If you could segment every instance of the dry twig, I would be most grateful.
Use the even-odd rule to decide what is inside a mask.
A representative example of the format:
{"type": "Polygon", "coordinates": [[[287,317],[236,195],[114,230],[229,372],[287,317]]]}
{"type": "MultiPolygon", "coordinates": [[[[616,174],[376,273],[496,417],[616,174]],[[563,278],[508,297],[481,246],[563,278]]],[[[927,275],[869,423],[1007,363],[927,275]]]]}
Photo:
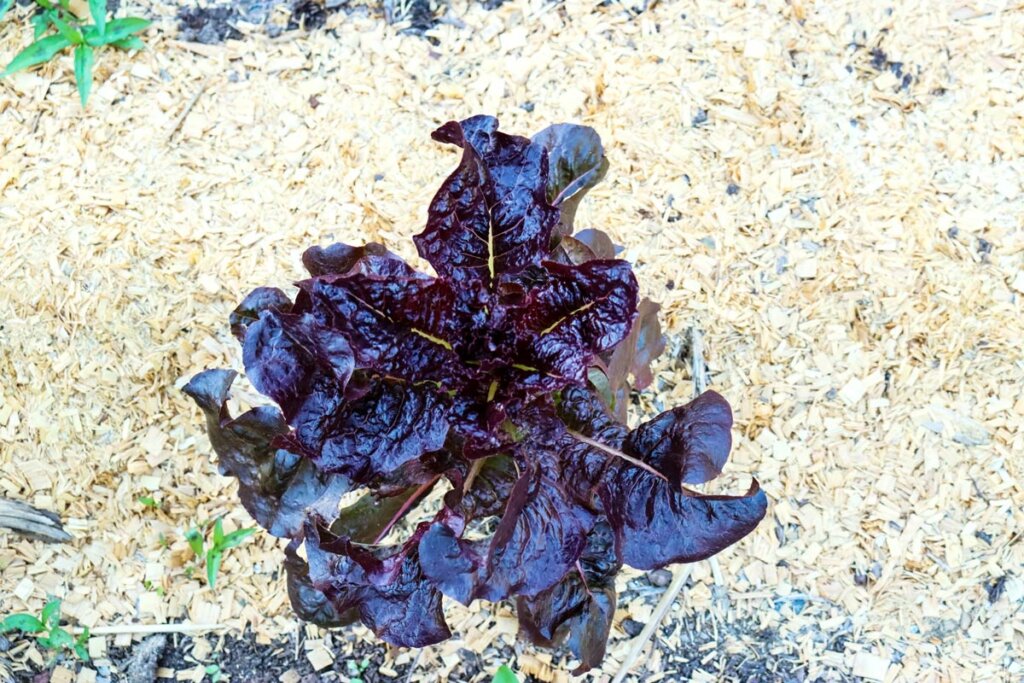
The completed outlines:
{"type": "MultiPolygon", "coordinates": [[[[181,633],[193,633],[229,629],[227,624],[206,624],[172,623],[170,624],[129,624],[109,626],[102,626],[89,629],[90,635],[96,636],[103,635],[134,634],[181,633]]],[[[76,635],[84,632],[83,628],[77,627],[71,630],[76,635]]]]}
{"type": "Polygon", "coordinates": [[[690,576],[692,565],[687,564],[678,567],[672,581],[666,590],[644,628],[634,641],[630,650],[611,683],[622,683],[631,668],[661,623],[676,597],[690,576]]]}
{"type": "Polygon", "coordinates": [[[405,679],[405,683],[411,683],[414,674],[423,657],[426,648],[420,648],[408,671],[405,679]]]}
{"type": "Polygon", "coordinates": [[[178,132],[204,92],[208,87],[210,83],[210,79],[206,79],[188,102],[176,121],[168,136],[168,143],[172,140],[178,132]]]}
{"type": "MultiPolygon", "coordinates": [[[[621,683],[658,627],[689,577],[692,566],[687,564],[677,567],[672,581],[661,598],[650,619],[634,641],[633,645],[611,683],[621,683]]],[[[690,328],[690,349],[691,373],[694,386],[694,397],[699,396],[707,387],[707,371],[704,359],[702,332],[695,326],[690,328]]],[[[716,581],[721,581],[721,571],[712,556],[712,570],[716,581]]]]}

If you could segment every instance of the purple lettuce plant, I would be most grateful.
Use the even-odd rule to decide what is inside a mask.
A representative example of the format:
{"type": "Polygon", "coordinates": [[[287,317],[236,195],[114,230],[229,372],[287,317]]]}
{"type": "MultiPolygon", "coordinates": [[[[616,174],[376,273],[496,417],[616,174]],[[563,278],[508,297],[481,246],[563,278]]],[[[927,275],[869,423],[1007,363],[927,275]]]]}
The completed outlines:
{"type": "Polygon", "coordinates": [[[730,451],[732,415],[726,399],[710,391],[631,430],[624,424],[629,392],[651,382],[650,362],[664,349],[655,303],[639,301],[635,277],[604,234],[590,229],[573,234],[576,205],[608,168],[599,137],[590,127],[554,124],[531,139],[502,133],[495,118],[479,116],[441,126],[432,137],[462,149],[461,162],[436,193],[415,244],[436,275],[421,274],[381,245],[312,247],[302,257],[310,278],[298,282],[294,298],[277,288],[258,287],[230,315],[231,330],[242,343],[244,369],[253,386],[275,402],[233,417],[225,406],[235,372],[217,369],[200,372],[184,389],[203,410],[221,473],[238,479],[241,502],[257,522],[275,536],[291,539],[284,561],[290,598],[299,617],[329,627],[361,621],[388,644],[421,647],[447,639],[443,596],[464,602],[515,598],[523,635],[546,646],[567,639],[581,673],[601,663],[615,608],[614,578],[624,563],[644,570],[707,558],[747,535],[765,515],[766,498],[755,482],[744,496],[703,495],[686,487],[718,476],[730,451]],[[415,525],[403,522],[437,489],[441,508],[415,525]],[[362,496],[342,507],[343,495],[362,490],[362,496]]]}

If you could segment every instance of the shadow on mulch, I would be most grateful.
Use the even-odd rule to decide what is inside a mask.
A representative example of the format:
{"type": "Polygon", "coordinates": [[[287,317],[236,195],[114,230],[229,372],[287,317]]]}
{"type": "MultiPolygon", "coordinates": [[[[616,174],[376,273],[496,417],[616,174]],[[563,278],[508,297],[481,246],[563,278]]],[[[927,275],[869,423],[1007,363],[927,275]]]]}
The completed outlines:
{"type": "MultiPolygon", "coordinates": [[[[659,672],[666,681],[689,681],[699,671],[720,681],[740,683],[851,683],[857,679],[838,669],[819,671],[812,677],[801,660],[800,647],[787,625],[788,614],[778,626],[765,628],[754,616],[728,622],[710,609],[680,616],[663,624],[654,640],[659,650],[659,672]]],[[[206,638],[214,650],[201,662],[192,657],[195,641],[186,635],[169,639],[158,661],[159,666],[176,671],[194,670],[200,665],[209,672],[203,680],[212,682],[215,671],[235,683],[278,683],[283,674],[293,669],[301,683],[347,683],[353,679],[366,683],[393,683],[407,680],[412,664],[392,665],[383,674],[385,644],[365,639],[343,629],[332,633],[330,650],[336,658],[331,666],[316,672],[306,657],[301,632],[269,644],[257,644],[251,635],[206,638]]],[[[447,679],[453,683],[490,680],[490,675],[502,661],[517,666],[514,649],[506,647],[481,654],[467,649],[459,651],[460,661],[447,679]]],[[[149,681],[131,681],[125,674],[139,643],[130,648],[108,648],[108,657],[113,667],[99,667],[97,683],[153,683],[149,681]]],[[[807,635],[805,626],[799,635],[809,636],[824,649],[842,652],[847,644],[848,627],[832,633],[821,631],[807,635]]],[[[17,683],[50,683],[49,671],[15,673],[17,683]]],[[[554,650],[553,669],[568,671],[571,667],[566,650],[554,650]]],[[[640,631],[644,625],[627,618],[621,625],[631,637],[640,631]]],[[[430,680],[430,672],[422,665],[416,669],[420,680],[430,680]]],[[[642,680],[644,676],[643,658],[633,673],[642,680]]],[[[540,683],[539,679],[520,675],[521,683],[540,683]]],[[[63,665],[77,669],[75,662],[64,660],[63,665]]]]}
{"type": "MultiPolygon", "coordinates": [[[[386,646],[381,642],[362,639],[342,630],[331,634],[335,642],[329,649],[337,656],[330,667],[316,671],[305,656],[305,650],[298,635],[266,645],[257,645],[251,637],[236,638],[228,635],[205,661],[197,662],[191,655],[194,641],[189,637],[181,637],[169,643],[158,665],[178,671],[192,669],[199,665],[206,666],[215,665],[220,672],[230,675],[232,681],[251,683],[277,683],[285,672],[293,669],[300,677],[301,683],[346,683],[351,680],[358,680],[364,683],[392,683],[406,680],[413,665],[390,665],[387,673],[381,673],[386,646]]],[[[460,662],[449,677],[450,681],[470,681],[478,679],[489,667],[480,654],[463,649],[460,653],[460,662]]],[[[118,668],[124,670],[132,653],[126,650],[118,653],[122,663],[118,668]]],[[[511,662],[515,656],[510,648],[502,648],[500,657],[511,662]]],[[[419,673],[426,674],[426,670],[421,668],[419,673]]]]}
{"type": "MultiPolygon", "coordinates": [[[[656,659],[658,672],[664,681],[689,681],[699,672],[718,681],[737,683],[846,683],[858,680],[842,669],[818,666],[812,675],[804,663],[805,648],[843,653],[852,642],[852,617],[837,604],[792,593],[746,606],[740,615],[729,607],[729,596],[716,594],[712,609],[671,613],[653,638],[658,654],[640,660],[633,672],[637,680],[644,680],[646,663],[656,659]],[[831,630],[821,629],[821,623],[840,624],[831,630]]],[[[386,656],[388,645],[351,629],[338,629],[324,636],[323,644],[335,659],[330,665],[316,672],[306,655],[305,630],[297,628],[292,634],[268,644],[258,644],[253,635],[207,635],[200,660],[194,656],[197,639],[184,635],[168,636],[155,661],[156,666],[178,672],[194,672],[199,666],[205,670],[203,681],[215,681],[215,674],[234,683],[278,683],[285,672],[294,671],[301,683],[394,683],[406,681],[414,664],[397,665],[386,656]]],[[[505,662],[516,668],[518,651],[544,651],[527,645],[507,646],[497,641],[480,653],[467,649],[458,650],[459,661],[447,678],[452,683],[488,683],[497,666],[505,662]]],[[[88,665],[98,673],[96,683],[156,683],[152,676],[128,677],[131,662],[147,649],[145,639],[126,648],[108,647],[109,666],[88,665]]],[[[670,580],[671,573],[663,569],[633,578],[622,593],[620,604],[657,602],[670,580]]],[[[0,653],[20,662],[22,671],[13,674],[18,683],[50,683],[51,671],[25,667],[24,658],[16,655],[19,643],[0,635],[0,653]]],[[[575,666],[566,646],[550,651],[552,670],[569,671],[575,666]]],[[[638,635],[645,625],[628,617],[618,625],[630,638],[638,635]]],[[[435,680],[426,661],[416,668],[417,680],[435,680]]],[[[75,671],[83,667],[77,661],[62,657],[56,662],[75,671]]],[[[535,678],[520,675],[521,683],[541,683],[535,678]]],[[[156,668],[151,660],[147,668],[151,673],[156,668]]],[[[898,650],[892,660],[898,662],[901,656],[898,650]]],[[[0,683],[6,681],[0,665],[0,683]]]]}
{"type": "MultiPolygon", "coordinates": [[[[283,3],[279,0],[233,0],[224,3],[207,6],[183,6],[178,12],[180,40],[208,44],[217,44],[229,39],[240,39],[244,34],[236,26],[241,22],[265,27],[267,35],[273,38],[284,32],[298,29],[313,30],[321,28],[332,13],[341,12],[351,15],[368,13],[374,10],[366,5],[350,6],[347,0],[293,0],[283,3]],[[286,24],[268,22],[275,8],[284,6],[290,14],[286,24]]],[[[402,33],[421,35],[441,22],[447,6],[434,0],[381,0],[379,15],[382,20],[394,24],[403,24],[402,33]]],[[[484,9],[495,10],[503,4],[505,0],[479,0],[484,9]]]]}

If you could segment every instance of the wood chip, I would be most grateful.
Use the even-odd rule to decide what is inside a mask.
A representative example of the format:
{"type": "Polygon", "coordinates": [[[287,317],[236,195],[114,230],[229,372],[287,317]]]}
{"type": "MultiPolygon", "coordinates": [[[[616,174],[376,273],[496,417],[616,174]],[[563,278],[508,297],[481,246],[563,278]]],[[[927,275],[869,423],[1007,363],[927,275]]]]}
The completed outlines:
{"type": "Polygon", "coordinates": [[[890,662],[882,657],[866,652],[858,652],[854,658],[852,670],[853,675],[868,679],[874,681],[884,681],[890,666],[890,662]]]}
{"type": "Polygon", "coordinates": [[[107,654],[107,639],[103,636],[93,636],[88,639],[87,644],[87,649],[91,660],[96,660],[105,658],[107,654]]]}
{"type": "Polygon", "coordinates": [[[330,666],[334,663],[334,658],[330,651],[321,643],[318,642],[308,649],[307,648],[306,656],[315,671],[320,671],[330,666]]]}
{"type": "Polygon", "coordinates": [[[73,671],[62,666],[57,666],[51,673],[49,679],[50,683],[73,683],[75,676],[73,671]]]}
{"type": "Polygon", "coordinates": [[[193,642],[191,654],[192,657],[199,662],[205,662],[209,657],[213,650],[207,638],[201,637],[196,637],[193,642]]]}
{"type": "Polygon", "coordinates": [[[34,583],[26,577],[19,581],[12,592],[13,592],[14,596],[23,602],[26,602],[32,594],[34,590],[34,583]]]}
{"type": "Polygon", "coordinates": [[[200,683],[205,677],[205,667],[201,665],[196,665],[198,666],[183,670],[178,670],[175,675],[176,681],[190,681],[193,683],[200,683]]]}

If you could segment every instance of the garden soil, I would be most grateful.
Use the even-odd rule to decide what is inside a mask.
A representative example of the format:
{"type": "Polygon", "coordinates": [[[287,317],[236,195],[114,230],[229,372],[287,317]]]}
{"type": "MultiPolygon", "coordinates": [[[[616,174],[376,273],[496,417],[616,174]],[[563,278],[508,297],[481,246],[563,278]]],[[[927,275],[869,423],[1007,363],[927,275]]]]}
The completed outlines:
{"type": "MultiPolygon", "coordinates": [[[[331,633],[297,623],[288,610],[279,542],[262,532],[226,555],[215,592],[206,586],[181,534],[221,515],[228,530],[249,525],[229,480],[218,477],[199,411],[179,390],[201,368],[241,366],[226,315],[251,288],[303,278],[299,255],[308,245],[376,240],[409,259],[432,193],[457,160],[453,150],[429,141],[430,131],[447,120],[492,112],[506,131],[529,134],[559,120],[591,124],[603,136],[612,170],[582,205],[576,224],[608,231],[634,265],[645,294],[660,302],[669,344],[651,390],[634,398],[634,418],[686,401],[693,392],[685,341],[689,328],[702,330],[713,387],[735,406],[734,453],[717,491],[743,491],[754,475],[770,497],[768,516],[753,534],[694,572],[627,681],[1021,681],[1024,676],[1024,211],[1024,9],[1015,2],[782,2],[509,2],[495,9],[453,3],[431,29],[409,32],[373,11],[328,13],[321,29],[267,32],[239,21],[222,45],[180,40],[178,7],[129,2],[120,11],[157,17],[142,54],[101,52],[90,106],[83,112],[75,95],[70,56],[0,81],[0,495],[59,513],[74,539],[51,546],[0,533],[0,613],[40,610],[48,595],[60,596],[69,625],[90,627],[92,662],[58,661],[24,637],[0,638],[0,657],[19,680],[89,683],[121,679],[148,626],[180,622],[210,629],[170,635],[155,672],[159,680],[304,681],[484,681],[504,661],[535,681],[569,681],[571,656],[518,643],[514,612],[507,603],[446,607],[455,638],[419,652],[388,648],[361,627],[331,633]]],[[[581,680],[609,682],[665,590],[667,575],[628,571],[619,578],[620,601],[605,666],[581,680]]],[[[32,37],[23,7],[0,25],[0,61],[6,62],[32,37]]],[[[257,398],[240,384],[240,403],[257,398]]]]}

